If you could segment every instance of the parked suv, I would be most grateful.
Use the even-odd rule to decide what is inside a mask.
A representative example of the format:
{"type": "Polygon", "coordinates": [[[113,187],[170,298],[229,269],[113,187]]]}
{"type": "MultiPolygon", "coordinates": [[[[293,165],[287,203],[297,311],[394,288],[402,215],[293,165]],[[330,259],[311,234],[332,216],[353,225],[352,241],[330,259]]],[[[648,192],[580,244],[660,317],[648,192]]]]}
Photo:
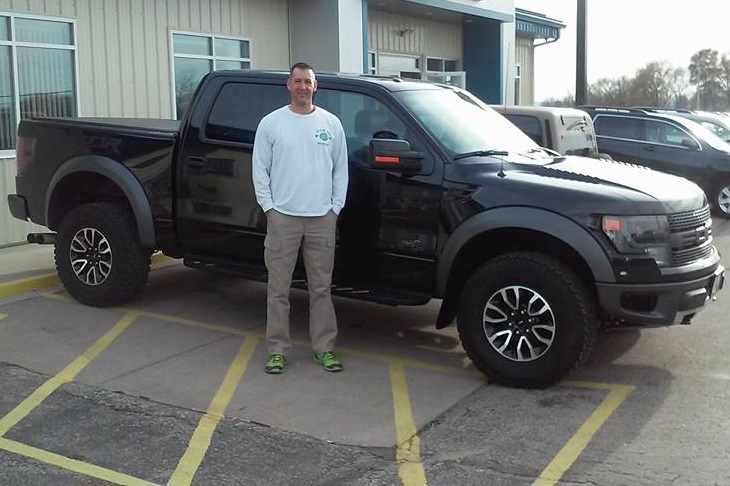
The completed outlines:
{"type": "Polygon", "coordinates": [[[696,183],[705,191],[712,206],[722,218],[730,218],[730,145],[696,122],[676,115],[648,112],[642,109],[585,106],[580,108],[589,113],[592,118],[597,135],[598,148],[600,152],[609,154],[615,160],[643,165],[654,169],[684,177],[696,183]]]}

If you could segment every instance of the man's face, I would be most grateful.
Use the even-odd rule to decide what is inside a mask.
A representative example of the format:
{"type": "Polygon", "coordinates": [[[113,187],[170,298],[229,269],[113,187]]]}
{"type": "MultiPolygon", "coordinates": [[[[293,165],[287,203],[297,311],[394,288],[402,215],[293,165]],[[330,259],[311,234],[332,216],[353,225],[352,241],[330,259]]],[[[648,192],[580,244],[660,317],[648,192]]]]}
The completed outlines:
{"type": "Polygon", "coordinates": [[[297,105],[304,106],[311,104],[313,95],[317,88],[317,84],[313,71],[308,69],[295,68],[287,80],[287,88],[291,94],[292,102],[297,105]]]}

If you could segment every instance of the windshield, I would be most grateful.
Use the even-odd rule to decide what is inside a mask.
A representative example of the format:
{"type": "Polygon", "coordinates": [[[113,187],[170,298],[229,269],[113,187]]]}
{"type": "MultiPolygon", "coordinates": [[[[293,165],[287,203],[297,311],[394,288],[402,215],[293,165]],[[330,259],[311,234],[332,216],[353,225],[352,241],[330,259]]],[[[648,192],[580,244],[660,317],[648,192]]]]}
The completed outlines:
{"type": "Polygon", "coordinates": [[[474,152],[503,151],[519,154],[535,153],[535,157],[548,157],[547,153],[542,151],[537,144],[504,117],[486,105],[479,106],[463,99],[454,91],[445,89],[431,90],[405,91],[395,94],[398,98],[412,113],[426,130],[446,149],[456,155],[474,152]]]}
{"type": "Polygon", "coordinates": [[[691,130],[694,135],[704,140],[712,147],[717,150],[730,153],[730,144],[726,142],[716,135],[711,131],[703,126],[699,123],[691,120],[678,117],[673,118],[681,123],[691,130]]]}
{"type": "Polygon", "coordinates": [[[713,121],[709,120],[701,120],[700,123],[701,125],[710,130],[716,135],[725,141],[730,141],[730,129],[723,125],[718,122],[713,121]]]}

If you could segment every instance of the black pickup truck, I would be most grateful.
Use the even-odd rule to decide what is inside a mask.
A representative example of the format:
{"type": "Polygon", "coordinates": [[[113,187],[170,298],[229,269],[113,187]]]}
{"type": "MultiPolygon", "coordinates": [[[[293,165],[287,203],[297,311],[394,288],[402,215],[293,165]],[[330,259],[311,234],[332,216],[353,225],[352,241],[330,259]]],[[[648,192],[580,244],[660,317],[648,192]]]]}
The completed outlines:
{"type": "MultiPolygon", "coordinates": [[[[554,383],[586,360],[601,326],[664,326],[689,323],[722,286],[725,273],[713,243],[710,210],[702,190],[685,179],[620,162],[549,155],[495,111],[473,105],[442,86],[400,79],[319,74],[315,103],[340,117],[347,137],[350,177],[346,206],[339,217],[333,294],[393,305],[419,305],[435,298],[443,300],[435,326],[444,327],[456,320],[463,346],[473,363],[496,383],[521,387],[544,387],[554,383]]],[[[256,128],[262,116],[289,102],[285,72],[219,71],[204,77],[182,121],[78,118],[23,120],[19,126],[17,192],[7,199],[13,216],[48,227],[51,232],[29,234],[29,242],[54,243],[57,269],[64,286],[77,301],[94,306],[116,305],[133,298],[146,284],[152,251],[158,250],[196,269],[216,270],[262,281],[267,279],[262,255],[266,221],[255,199],[251,175],[251,152],[256,128]]],[[[305,277],[295,279],[295,285],[306,286],[305,277]]]]}

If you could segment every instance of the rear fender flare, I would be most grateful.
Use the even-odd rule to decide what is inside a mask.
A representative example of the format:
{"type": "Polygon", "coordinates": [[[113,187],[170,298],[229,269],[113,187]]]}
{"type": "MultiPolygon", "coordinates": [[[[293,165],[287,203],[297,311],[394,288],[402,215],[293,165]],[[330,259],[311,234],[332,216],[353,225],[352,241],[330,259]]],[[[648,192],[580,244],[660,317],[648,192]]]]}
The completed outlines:
{"type": "Polygon", "coordinates": [[[57,185],[66,177],[75,173],[88,172],[99,174],[113,181],[123,192],[133,212],[142,246],[149,248],[155,248],[156,240],[152,213],[147,196],[140,182],[128,168],[113,159],[97,155],[85,155],[70,159],[61,165],[52,176],[48,188],[45,204],[45,219],[48,224],[50,213],[50,204],[57,185]]]}

